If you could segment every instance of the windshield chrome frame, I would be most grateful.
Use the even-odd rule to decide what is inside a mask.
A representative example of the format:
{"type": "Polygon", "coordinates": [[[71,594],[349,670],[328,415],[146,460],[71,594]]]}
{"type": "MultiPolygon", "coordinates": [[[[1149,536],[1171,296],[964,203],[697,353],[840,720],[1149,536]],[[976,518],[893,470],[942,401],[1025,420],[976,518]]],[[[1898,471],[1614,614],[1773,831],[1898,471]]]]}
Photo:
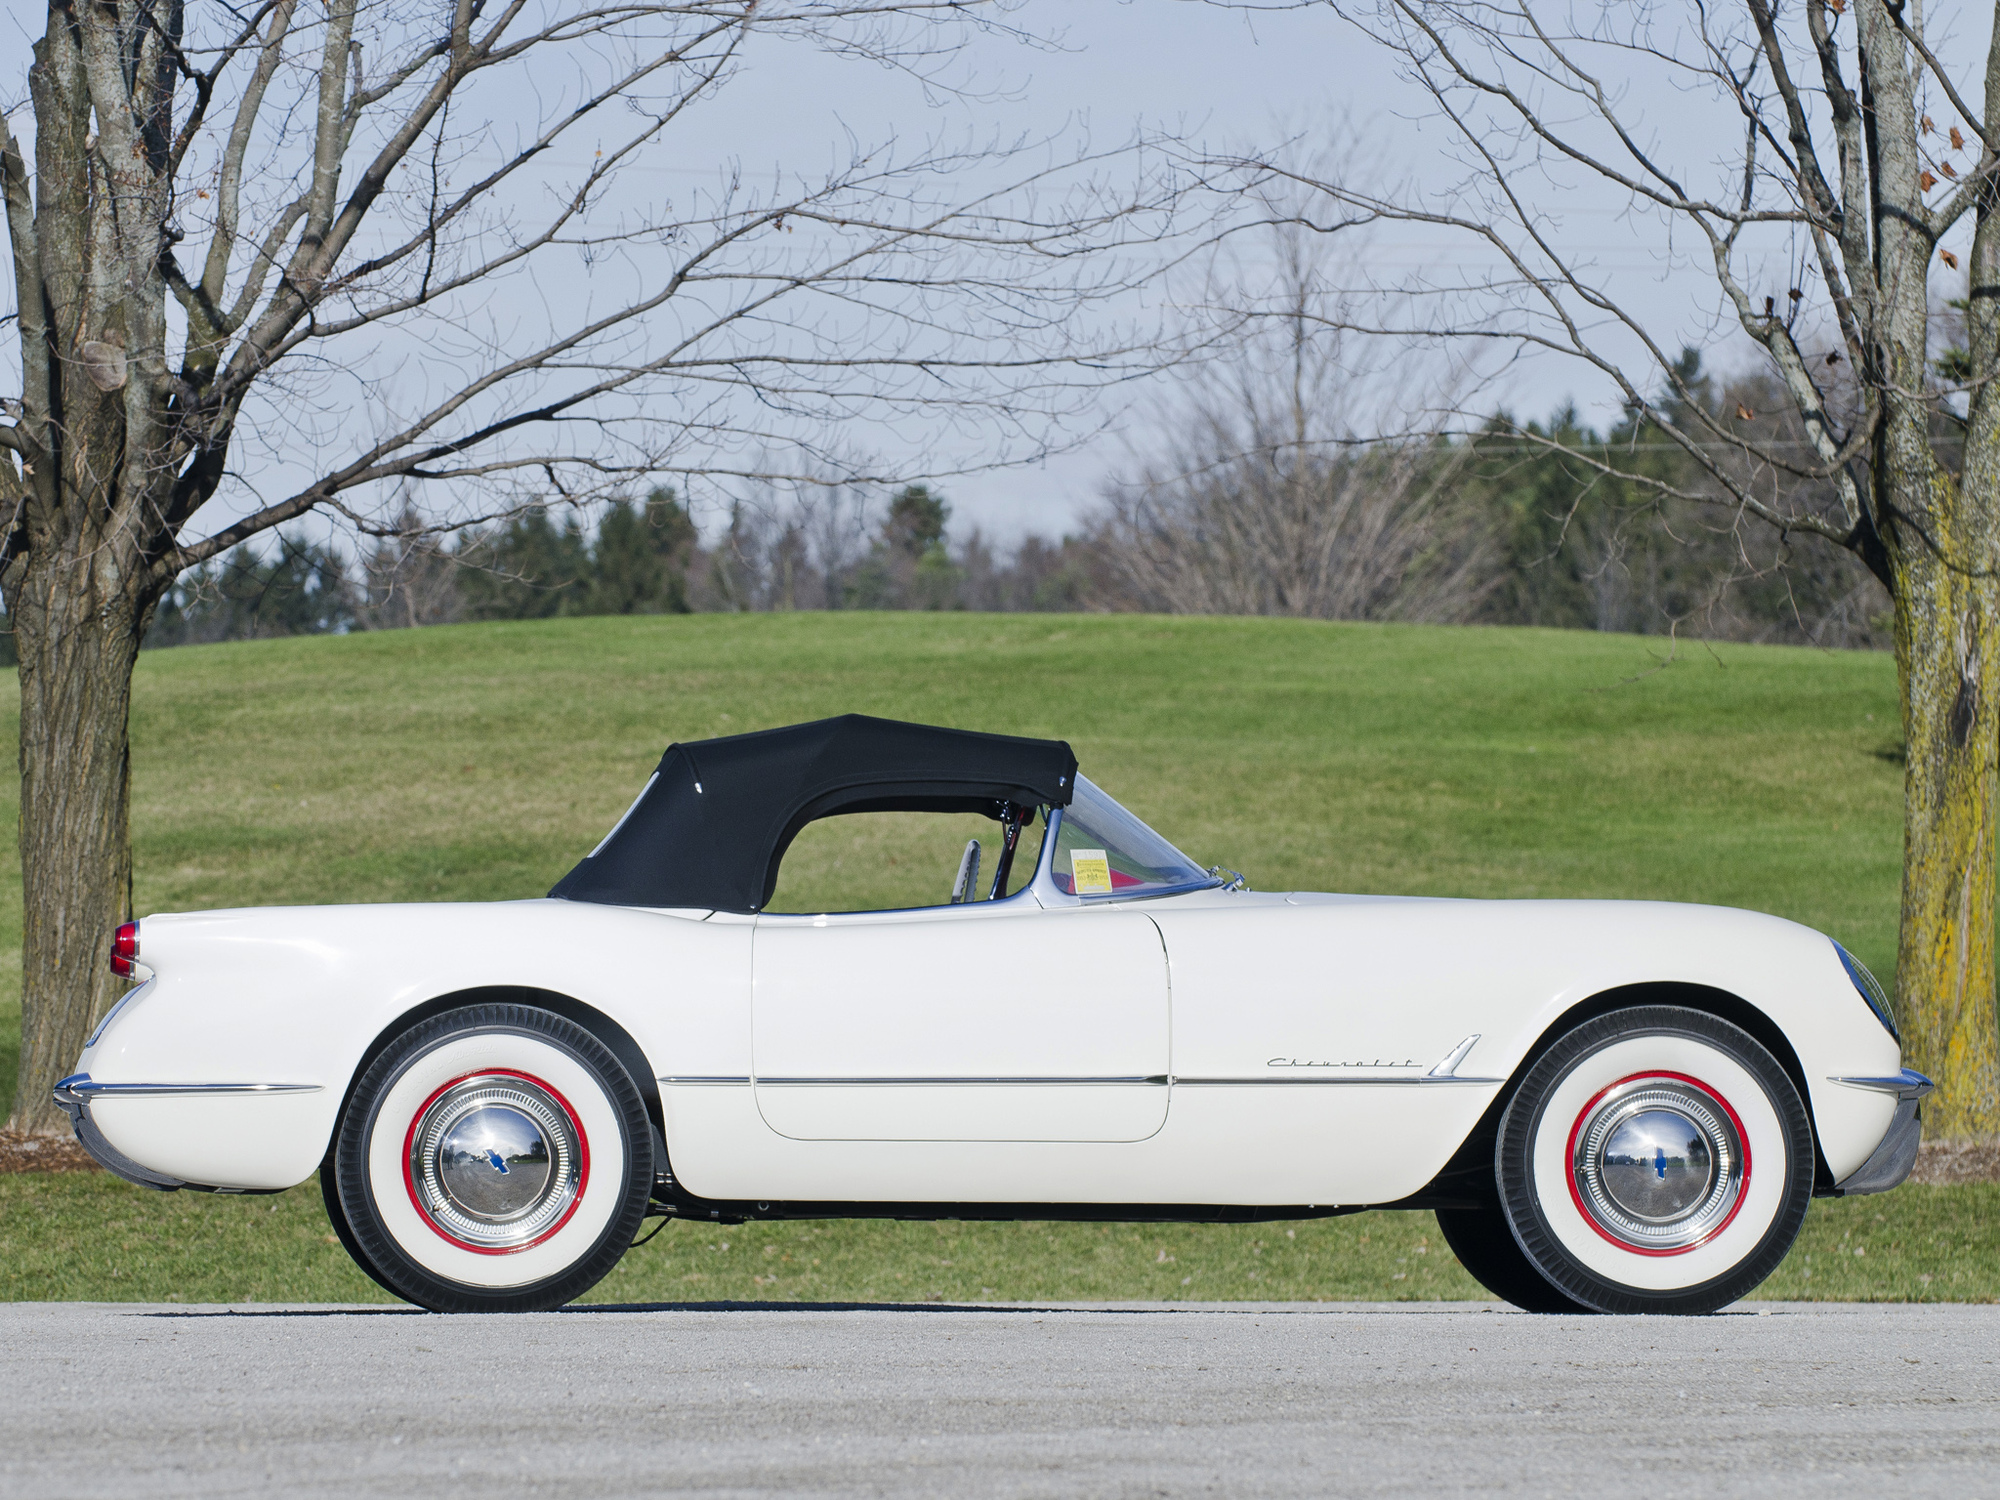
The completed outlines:
{"type": "MultiPolygon", "coordinates": [[[[1046,908],[1073,907],[1110,902],[1150,900],[1220,887],[1226,883],[1220,876],[1206,875],[1197,880],[1137,894],[1114,892],[1085,896],[1077,896],[1064,891],[1053,881],[1053,859],[1066,809],[1046,809],[1046,826],[1034,879],[1019,894],[1032,893],[1039,904],[1046,908]]],[[[1143,820],[1092,783],[1096,791],[1144,825],[1143,820]]],[[[1182,852],[1161,836],[1177,853],[1182,852]]]]}

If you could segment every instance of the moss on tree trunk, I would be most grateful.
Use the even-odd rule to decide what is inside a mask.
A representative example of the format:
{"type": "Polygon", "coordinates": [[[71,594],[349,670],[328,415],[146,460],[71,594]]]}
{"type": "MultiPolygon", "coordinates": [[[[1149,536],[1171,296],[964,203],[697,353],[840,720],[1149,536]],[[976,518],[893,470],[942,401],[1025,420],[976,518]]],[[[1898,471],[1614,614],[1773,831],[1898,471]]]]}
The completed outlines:
{"type": "MultiPolygon", "coordinates": [[[[1895,561],[1898,669],[1906,752],[1903,880],[1897,987],[1906,1063],[1938,1080],[1938,1092],[1925,1108],[1927,1135],[1951,1139],[2000,1135],[2000,1057],[1996,1056],[1994,967],[1995,773],[2000,750],[2000,664],[1994,633],[2000,622],[2000,583],[1984,571],[1954,564],[1968,552],[1967,539],[1947,533],[1906,548],[1895,561]]],[[[1961,504],[1932,508],[1932,517],[1965,518],[1961,504]]]]}

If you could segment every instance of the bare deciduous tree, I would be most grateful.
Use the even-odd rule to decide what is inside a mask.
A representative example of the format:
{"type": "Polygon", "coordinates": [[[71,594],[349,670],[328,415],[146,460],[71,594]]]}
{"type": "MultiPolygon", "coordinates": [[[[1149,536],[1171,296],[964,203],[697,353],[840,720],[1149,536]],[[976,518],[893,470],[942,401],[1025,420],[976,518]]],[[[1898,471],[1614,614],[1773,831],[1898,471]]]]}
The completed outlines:
{"type": "Polygon", "coordinates": [[[1210,164],[1264,195],[1278,182],[1318,197],[1300,220],[1324,231],[1394,222],[1448,251],[1443,272],[1396,281],[1391,313],[1340,323],[1340,330],[1548,352],[1581,362],[1700,466],[1702,485],[1667,492],[1852,551],[1893,597],[1906,759],[1903,897],[1896,987],[1909,1061],[1941,1081],[1926,1116],[1941,1135],[2000,1134],[2000,1040],[1994,1008],[1995,774],[2000,748],[2000,135],[2000,24],[1981,63],[1958,66],[1959,49],[1932,46],[1921,5],[1900,0],[1550,5],[1520,0],[1363,0],[1329,8],[1396,58],[1445,130],[1417,186],[1389,193],[1266,158],[1210,164]],[[1616,278],[1564,223],[1564,207],[1613,211],[1660,268],[1697,268],[1717,291],[1712,312],[1763,354],[1795,414],[1804,445],[1770,442],[1752,410],[1711,412],[1674,385],[1675,357],[1694,308],[1616,278]],[[1938,373],[1933,278],[1949,296],[1969,274],[1963,344],[1938,373]],[[1648,98],[1673,116],[1648,118],[1648,98]]]}
{"type": "Polygon", "coordinates": [[[1274,283],[1267,297],[1248,298],[1250,268],[1233,264],[1212,296],[1223,299],[1219,323],[1234,330],[1158,414],[1160,455],[1109,488],[1107,510],[1092,537],[1115,605],[1177,613],[1268,614],[1338,619],[1470,620],[1495,578],[1484,544],[1491,521],[1456,502],[1470,450],[1441,440],[1442,421],[1414,387],[1339,335],[1343,300],[1330,283],[1325,249],[1294,227],[1277,233],[1274,283]]]}
{"type": "Polygon", "coordinates": [[[360,558],[360,623],[371,629],[406,628],[455,622],[463,614],[456,577],[461,565],[440,534],[406,499],[390,526],[381,529],[373,543],[360,558]]]}
{"type": "Polygon", "coordinates": [[[642,475],[755,472],[757,455],[809,447],[828,428],[877,417],[937,433],[982,431],[994,453],[1030,456],[1081,387],[1121,363],[1112,343],[1083,347],[1079,305],[1117,290],[1124,262],[1096,254],[1155,235],[1164,198],[1110,193],[1103,167],[1052,146],[867,147],[818,177],[774,176],[760,188],[720,160],[706,178],[669,147],[758,47],[807,46],[933,78],[973,33],[1008,29],[1003,10],[962,0],[452,0],[254,0],[244,7],[188,6],[184,0],[50,0],[21,103],[0,117],[0,147],[21,384],[0,427],[0,578],[20,644],[24,1031],[15,1127],[54,1128],[49,1089],[112,994],[106,940],[130,907],[128,712],[133,657],[158,600],[181,572],[314,509],[336,511],[367,529],[384,490],[442,485],[469,522],[525,504],[511,484],[576,503],[642,475]]]}

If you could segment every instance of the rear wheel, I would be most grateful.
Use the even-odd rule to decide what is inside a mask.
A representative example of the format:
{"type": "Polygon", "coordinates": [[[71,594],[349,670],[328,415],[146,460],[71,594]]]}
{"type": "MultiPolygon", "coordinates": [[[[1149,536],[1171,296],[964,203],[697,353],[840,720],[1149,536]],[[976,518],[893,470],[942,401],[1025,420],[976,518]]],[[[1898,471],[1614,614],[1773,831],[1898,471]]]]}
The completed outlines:
{"type": "Polygon", "coordinates": [[[1561,1294],[1593,1310],[1612,1313],[1706,1313],[1736,1300],[1760,1284],[1786,1255],[1809,1206],[1814,1167],[1812,1129],[1795,1086],[1771,1054],[1748,1033],[1717,1017],[1681,1007],[1651,1006],[1617,1011],[1583,1024],[1559,1039],[1528,1071],[1500,1120],[1495,1162],[1501,1213],[1525,1261],[1561,1294]]]}
{"type": "Polygon", "coordinates": [[[394,1041],[365,1072],[346,1107],[332,1155],[336,1229],[371,1275],[399,1296],[436,1311],[534,1311],[562,1306],[602,1279],[628,1247],[647,1207],[653,1171],[651,1129],[638,1088],[612,1053],[581,1027],[547,1011],[519,1005],[483,1005],[454,1010],[421,1023],[394,1041]]]}
{"type": "Polygon", "coordinates": [[[319,1182],[328,1219],[338,1241],[362,1271],[379,1286],[393,1295],[400,1295],[396,1288],[383,1278],[364,1253],[341,1204],[334,1166],[337,1143],[330,1148],[319,1172],[319,1182]]]}

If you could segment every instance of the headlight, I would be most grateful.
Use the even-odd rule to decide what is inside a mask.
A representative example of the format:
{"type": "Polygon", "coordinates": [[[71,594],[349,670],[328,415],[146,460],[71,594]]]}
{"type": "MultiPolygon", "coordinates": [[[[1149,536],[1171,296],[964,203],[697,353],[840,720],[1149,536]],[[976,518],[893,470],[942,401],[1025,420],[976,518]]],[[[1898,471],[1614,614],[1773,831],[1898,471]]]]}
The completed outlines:
{"type": "Polygon", "coordinates": [[[1883,988],[1868,969],[1836,941],[1834,946],[1842,964],[1857,990],[1889,1034],[1900,1044],[1900,1035],[1892,1015],[1889,999],[1883,988]]]}

